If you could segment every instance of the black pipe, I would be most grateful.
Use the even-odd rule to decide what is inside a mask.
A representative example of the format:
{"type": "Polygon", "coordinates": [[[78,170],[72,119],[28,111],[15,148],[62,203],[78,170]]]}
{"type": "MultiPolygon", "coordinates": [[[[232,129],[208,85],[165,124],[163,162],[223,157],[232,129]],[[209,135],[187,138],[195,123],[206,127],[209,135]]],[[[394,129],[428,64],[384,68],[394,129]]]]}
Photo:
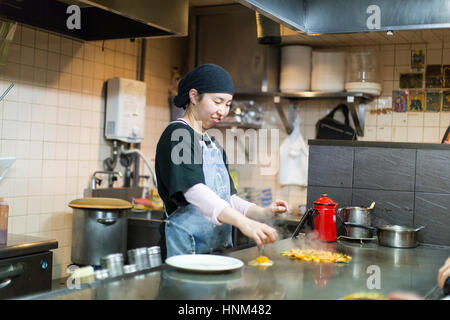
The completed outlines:
{"type": "Polygon", "coordinates": [[[118,142],[117,140],[113,140],[113,157],[106,158],[104,161],[104,163],[106,171],[114,171],[114,169],[116,165],[118,157],[118,142]]]}

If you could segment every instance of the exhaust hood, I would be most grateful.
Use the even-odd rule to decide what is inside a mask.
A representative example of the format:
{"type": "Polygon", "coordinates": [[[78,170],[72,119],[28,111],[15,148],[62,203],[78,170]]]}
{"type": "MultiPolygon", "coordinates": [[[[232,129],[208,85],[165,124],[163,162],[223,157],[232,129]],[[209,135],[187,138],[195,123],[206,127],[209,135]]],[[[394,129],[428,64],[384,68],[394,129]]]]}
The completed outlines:
{"type": "Polygon", "coordinates": [[[446,0],[326,0],[236,0],[241,4],[248,7],[289,28],[309,34],[330,34],[353,33],[376,31],[411,30],[424,29],[450,28],[450,2],[446,0]]]}
{"type": "Polygon", "coordinates": [[[189,0],[172,0],[168,1],[152,0],[65,0],[58,1],[54,0],[0,0],[0,18],[11,20],[86,41],[146,37],[179,36],[187,36],[188,29],[189,0]],[[79,24],[75,27],[69,23],[74,19],[78,19],[79,24]]]}

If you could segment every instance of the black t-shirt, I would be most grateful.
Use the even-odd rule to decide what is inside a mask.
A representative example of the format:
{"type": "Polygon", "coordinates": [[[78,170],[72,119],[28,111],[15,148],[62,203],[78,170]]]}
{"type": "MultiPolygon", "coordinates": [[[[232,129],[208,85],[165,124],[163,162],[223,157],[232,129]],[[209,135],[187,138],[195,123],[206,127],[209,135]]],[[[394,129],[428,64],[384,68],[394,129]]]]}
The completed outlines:
{"type": "MultiPolygon", "coordinates": [[[[202,151],[200,141],[204,141],[209,148],[210,144],[209,139],[194,131],[189,125],[179,122],[175,122],[168,125],[162,134],[157,145],[155,167],[159,195],[164,202],[166,211],[169,215],[180,206],[188,204],[182,192],[199,183],[205,183],[205,179],[202,166],[202,151]]],[[[222,152],[225,165],[228,171],[228,165],[225,152],[221,146],[212,138],[215,144],[222,152]]],[[[237,193],[230,175],[230,196],[237,193]]]]}

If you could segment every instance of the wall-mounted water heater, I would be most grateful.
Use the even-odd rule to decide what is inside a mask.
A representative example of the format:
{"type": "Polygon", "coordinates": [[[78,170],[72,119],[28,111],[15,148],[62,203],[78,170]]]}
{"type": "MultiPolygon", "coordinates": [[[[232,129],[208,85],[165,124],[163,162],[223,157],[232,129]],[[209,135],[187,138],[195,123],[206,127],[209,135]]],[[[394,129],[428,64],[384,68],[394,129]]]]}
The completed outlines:
{"type": "Polygon", "coordinates": [[[106,139],[117,140],[130,143],[138,143],[144,138],[145,120],[146,96],[146,84],[142,81],[120,78],[112,78],[107,80],[106,112],[105,123],[105,135],[106,139]]]}

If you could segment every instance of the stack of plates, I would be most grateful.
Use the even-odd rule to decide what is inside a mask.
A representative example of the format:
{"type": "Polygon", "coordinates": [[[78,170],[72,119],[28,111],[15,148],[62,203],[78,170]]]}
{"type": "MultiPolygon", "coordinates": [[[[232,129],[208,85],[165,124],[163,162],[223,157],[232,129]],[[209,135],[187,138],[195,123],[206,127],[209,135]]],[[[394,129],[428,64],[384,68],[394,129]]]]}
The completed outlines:
{"type": "Polygon", "coordinates": [[[346,82],[345,85],[345,90],[348,92],[360,92],[370,94],[377,96],[381,95],[381,86],[379,83],[373,82],[346,82]]]}
{"type": "Polygon", "coordinates": [[[312,56],[311,91],[337,92],[343,91],[345,79],[346,53],[342,51],[319,50],[317,51],[313,51],[312,56]]]}
{"type": "Polygon", "coordinates": [[[280,88],[281,92],[310,91],[311,87],[310,76],[311,78],[311,56],[312,48],[307,46],[291,45],[282,47],[281,52],[280,82],[280,88]]]}

